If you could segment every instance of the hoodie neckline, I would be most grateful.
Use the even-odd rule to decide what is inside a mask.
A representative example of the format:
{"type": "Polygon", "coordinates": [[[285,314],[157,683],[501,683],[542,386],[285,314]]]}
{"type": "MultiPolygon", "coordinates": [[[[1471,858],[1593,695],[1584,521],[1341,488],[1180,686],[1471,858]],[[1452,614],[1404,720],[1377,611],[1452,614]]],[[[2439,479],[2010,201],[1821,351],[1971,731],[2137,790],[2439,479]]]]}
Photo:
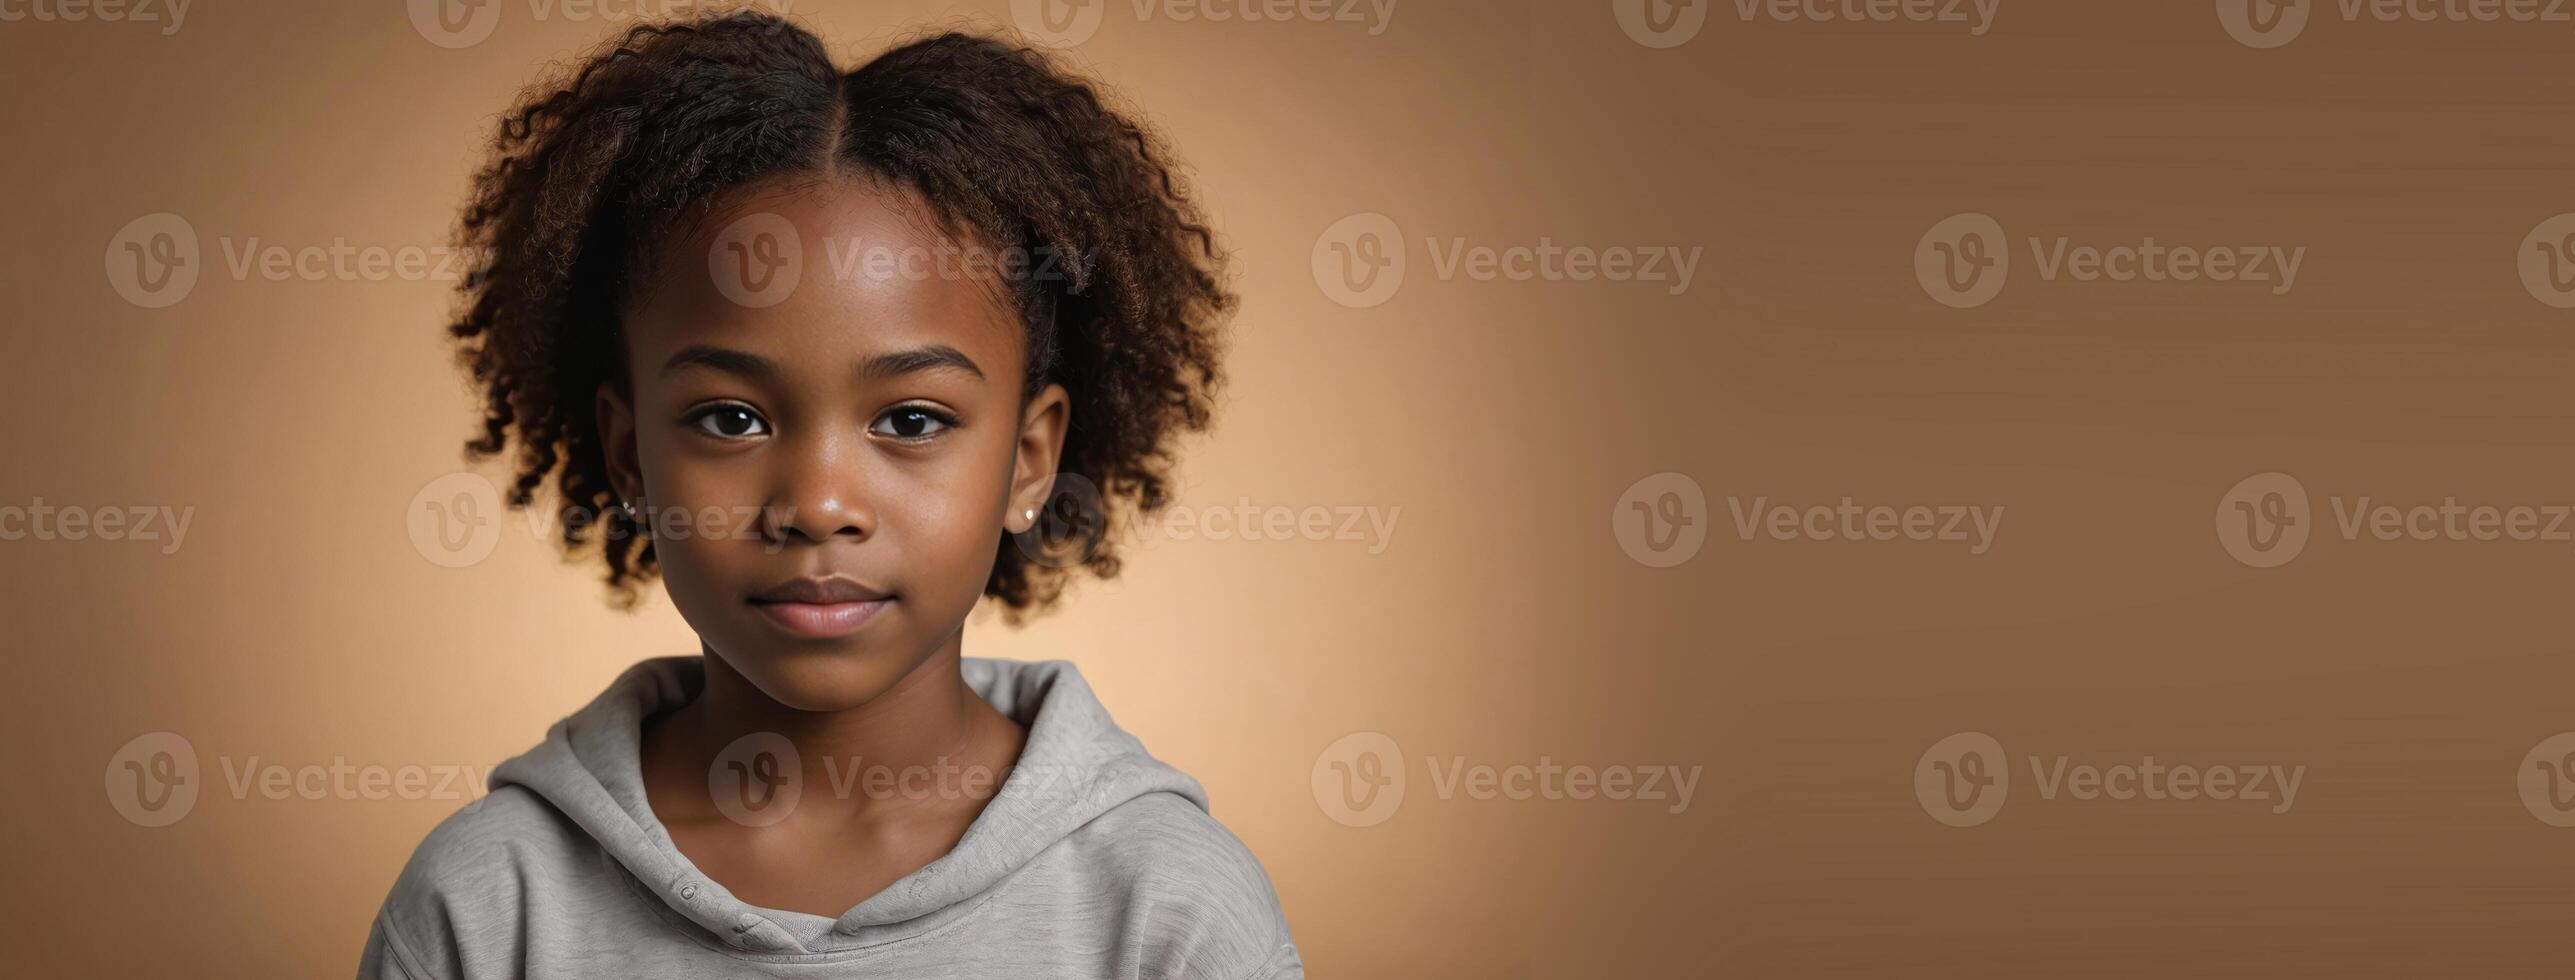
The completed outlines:
{"type": "Polygon", "coordinates": [[[1204,792],[1194,780],[1148,755],[1139,741],[1115,725],[1073,663],[965,658],[961,666],[966,684],[995,708],[1029,729],[1018,762],[953,849],[836,917],[756,906],[741,900],[699,870],[676,846],[650,807],[641,781],[640,748],[644,720],[688,701],[704,686],[703,660],[698,655],[650,659],[633,665],[586,707],[552,726],[544,743],[495,769],[491,786],[520,785],[538,794],[580,826],[641,886],[728,951],[770,956],[842,952],[918,935],[963,915],[1013,873],[1083,824],[1132,798],[1155,792],[1175,793],[1204,810],[1204,792]]]}

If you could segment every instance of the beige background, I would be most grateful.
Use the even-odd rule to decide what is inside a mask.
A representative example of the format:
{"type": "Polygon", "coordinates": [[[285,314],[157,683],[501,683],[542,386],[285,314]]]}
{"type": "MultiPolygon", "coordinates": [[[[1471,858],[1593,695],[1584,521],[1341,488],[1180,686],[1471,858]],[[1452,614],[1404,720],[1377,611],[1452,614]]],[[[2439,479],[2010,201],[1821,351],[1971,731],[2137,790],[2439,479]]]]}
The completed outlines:
{"type": "MultiPolygon", "coordinates": [[[[1187,457],[1185,506],[1402,508],[1386,542],[1150,540],[1126,578],[1021,631],[979,622],[970,653],[1077,660],[1127,727],[1209,786],[1217,814],[1265,860],[1315,976],[2562,976],[2575,832],[2543,824],[2515,790],[2525,752],[2574,723],[2563,596],[2575,543],[2344,540],[2330,500],[2569,505],[2572,326],[2516,276],[2525,234],[2575,204],[2570,24],[2350,22],[2325,3],[2295,42],[2265,51],[2232,40],[2208,2],[2004,2],[1992,26],[1751,18],[1718,1],[1687,43],[1656,50],[1623,32],[1611,2],[1397,2],[1381,33],[1345,23],[1209,21],[1118,0],[1070,55],[1143,107],[1179,146],[1236,258],[1243,304],[1220,429],[1187,457]],[[2297,285],[2043,280],[2019,237],[2307,248],[2297,285]],[[2042,799],[2023,757],[2306,767],[2297,803],[2042,799]],[[1726,501],[1837,502],[2004,506],[1989,553],[1952,543],[1741,539],[1726,501]],[[1704,247],[1687,292],[1641,283],[1442,280],[1423,241],[1704,247]],[[1693,802],[1439,798],[1425,764],[1507,765],[1703,766],[1693,802]],[[1988,213],[2017,238],[2007,288],[1972,310],[1936,304],[1911,271],[1925,229],[1961,212],[1988,213]],[[2221,494],[2266,471],[2293,474],[2313,497],[2314,540],[2281,568],[2247,568],[2211,533],[2221,494]],[[2014,754],[2009,802],[1990,824],[1952,829],[1916,801],[1912,771],[1937,739],[1985,731],[2014,754]],[[1318,288],[1309,260],[1325,227],[1362,211],[1394,219],[1407,241],[1407,281],[1382,306],[1349,309],[1318,288]],[[1671,470],[1704,488],[1703,550],[1672,569],[1631,561],[1610,529],[1631,483],[1671,470]],[[1336,822],[1310,779],[1337,738],[1374,730],[1401,744],[1408,794],[1383,824],[1336,822]]],[[[443,241],[493,118],[536,70],[622,27],[618,16],[504,0],[491,36],[458,50],[430,44],[397,2],[197,3],[173,35],[145,22],[0,21],[0,111],[6,118],[0,503],[193,508],[185,542],[0,541],[8,639],[2,923],[22,975],[344,976],[400,862],[461,798],[274,800],[230,789],[250,766],[487,766],[523,749],[632,660],[694,648],[667,601],[621,616],[513,515],[483,561],[443,568],[412,542],[416,492],[457,468],[473,407],[440,333],[448,282],[236,278],[226,252],[246,245],[430,247],[443,241]],[[102,259],[127,222],[160,211],[189,221],[203,277],[175,306],[149,310],[119,297],[102,259]],[[188,740],[203,794],[175,825],[146,828],[121,816],[109,767],[132,738],[160,730],[188,740]]],[[[869,1],[796,7],[853,62],[923,22],[1009,23],[1007,4],[869,1]]]]}

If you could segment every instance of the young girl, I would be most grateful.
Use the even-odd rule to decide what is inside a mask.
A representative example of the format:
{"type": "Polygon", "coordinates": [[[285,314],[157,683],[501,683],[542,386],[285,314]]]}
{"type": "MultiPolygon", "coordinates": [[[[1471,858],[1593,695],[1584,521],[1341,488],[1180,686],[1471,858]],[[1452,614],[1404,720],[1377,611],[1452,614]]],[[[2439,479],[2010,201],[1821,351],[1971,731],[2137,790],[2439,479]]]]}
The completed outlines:
{"type": "Polygon", "coordinates": [[[1215,248],[1157,140],[1103,103],[1093,88],[1025,48],[953,32],[901,46],[846,74],[808,31],[763,13],[736,13],[637,29],[507,117],[462,223],[490,260],[451,331],[485,398],[477,458],[515,449],[514,507],[551,482],[566,508],[565,548],[604,561],[607,583],[627,601],[656,575],[701,641],[702,655],[643,662],[493,775],[490,793],[438,826],[401,873],[374,924],[360,974],[393,978],[1302,977],[1301,963],[1262,867],[1207,811],[1202,789],[1114,725],[1071,664],[963,659],[962,623],[983,596],[1013,619],[1051,604],[1071,573],[1118,571],[1111,542],[1089,534],[1069,556],[1036,527],[1069,501],[1089,526],[1163,506],[1176,437],[1208,426],[1221,320],[1232,309],[1215,248]]]}

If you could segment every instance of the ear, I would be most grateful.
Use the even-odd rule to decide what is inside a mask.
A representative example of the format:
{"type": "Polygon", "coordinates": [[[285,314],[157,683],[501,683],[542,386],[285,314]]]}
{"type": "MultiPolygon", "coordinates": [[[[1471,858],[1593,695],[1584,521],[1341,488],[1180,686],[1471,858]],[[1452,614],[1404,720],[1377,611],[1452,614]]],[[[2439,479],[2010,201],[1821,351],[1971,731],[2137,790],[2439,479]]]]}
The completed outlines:
{"type": "Polygon", "coordinates": [[[1052,491],[1069,422],[1069,396],[1061,385],[1051,384],[1030,400],[1020,425],[1007,510],[1003,516],[1003,527],[1012,534],[1024,533],[1034,526],[1031,511],[1042,512],[1052,491]]]}
{"type": "Polygon", "coordinates": [[[636,444],[635,414],[626,397],[611,384],[603,382],[598,389],[595,403],[597,427],[604,457],[614,491],[622,501],[634,501],[641,495],[643,487],[636,444]]]}

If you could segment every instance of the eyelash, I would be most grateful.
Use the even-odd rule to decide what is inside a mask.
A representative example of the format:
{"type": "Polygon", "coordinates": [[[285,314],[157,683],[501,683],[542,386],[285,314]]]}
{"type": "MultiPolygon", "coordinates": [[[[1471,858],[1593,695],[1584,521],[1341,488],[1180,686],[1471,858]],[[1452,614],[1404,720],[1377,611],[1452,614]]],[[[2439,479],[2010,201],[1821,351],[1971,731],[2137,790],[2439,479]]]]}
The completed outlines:
{"type": "MultiPolygon", "coordinates": [[[[712,438],[729,441],[746,439],[769,435],[769,421],[756,410],[745,404],[737,402],[721,402],[698,407],[685,415],[683,421],[697,431],[712,438]],[[749,417],[761,431],[730,435],[712,430],[706,423],[723,412],[737,412],[749,417]]],[[[898,415],[917,415],[937,425],[932,431],[916,436],[904,436],[890,432],[882,434],[891,439],[914,444],[927,442],[959,424],[955,416],[927,405],[908,404],[892,407],[871,422],[868,431],[877,433],[878,425],[898,415]]]]}
{"type": "Polygon", "coordinates": [[[869,431],[874,432],[878,423],[900,415],[918,415],[936,424],[937,428],[918,436],[904,436],[886,433],[887,437],[908,443],[924,443],[937,438],[943,433],[957,426],[957,419],[951,414],[926,405],[916,404],[897,405],[882,413],[870,425],[869,431]]]}
{"type": "Polygon", "coordinates": [[[712,438],[729,441],[768,435],[768,422],[764,416],[746,404],[735,402],[719,402],[701,406],[690,411],[683,417],[683,421],[695,431],[712,438]],[[715,431],[707,423],[720,413],[737,412],[750,417],[761,432],[736,435],[729,435],[715,431]]]}

